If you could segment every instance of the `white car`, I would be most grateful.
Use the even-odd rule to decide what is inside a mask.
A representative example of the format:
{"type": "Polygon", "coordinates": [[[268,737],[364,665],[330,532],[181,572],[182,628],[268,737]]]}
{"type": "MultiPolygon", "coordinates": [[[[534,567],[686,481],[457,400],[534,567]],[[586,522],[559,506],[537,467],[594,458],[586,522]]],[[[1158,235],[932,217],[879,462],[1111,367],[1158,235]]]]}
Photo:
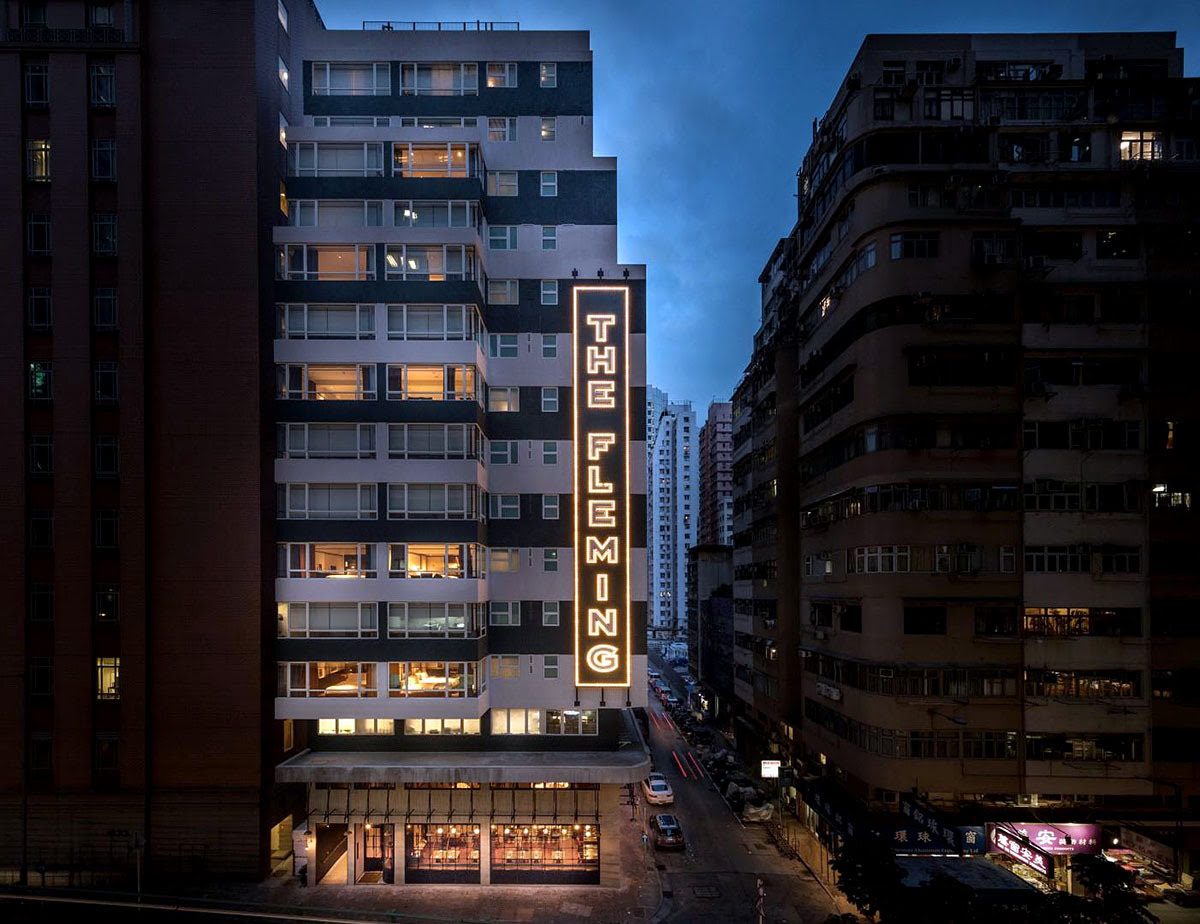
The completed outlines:
{"type": "Polygon", "coordinates": [[[641,784],[644,795],[648,804],[657,805],[668,805],[673,804],[674,798],[673,790],[662,773],[651,773],[641,784]]]}

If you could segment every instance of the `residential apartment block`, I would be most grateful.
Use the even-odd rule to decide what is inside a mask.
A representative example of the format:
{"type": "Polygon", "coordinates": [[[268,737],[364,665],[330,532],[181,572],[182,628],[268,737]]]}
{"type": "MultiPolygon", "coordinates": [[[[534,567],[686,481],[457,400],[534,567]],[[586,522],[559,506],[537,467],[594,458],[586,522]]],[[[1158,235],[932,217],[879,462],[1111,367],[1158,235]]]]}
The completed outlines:
{"type": "Polygon", "coordinates": [[[215,13],[211,5],[123,3],[7,3],[0,52],[5,75],[5,253],[18,256],[2,284],[17,311],[5,314],[7,491],[0,502],[0,527],[18,559],[6,576],[12,609],[0,679],[16,707],[0,723],[0,744],[24,758],[0,770],[0,811],[9,832],[0,867],[13,880],[43,866],[50,882],[119,881],[144,856],[147,876],[306,874],[310,883],[612,882],[616,868],[618,796],[650,766],[629,707],[645,705],[645,424],[645,267],[617,263],[615,158],[592,156],[592,59],[586,32],[521,32],[515,23],[365,24],[363,30],[327,31],[311,0],[259,0],[215,13]],[[194,82],[218,58],[227,68],[227,87],[194,82]]]}
{"type": "Polygon", "coordinates": [[[1196,628],[1186,618],[1199,599],[1193,497],[1197,388],[1186,357],[1197,330],[1197,81],[1183,78],[1183,53],[1170,33],[1127,34],[868,36],[815,133],[799,174],[798,223],[772,254],[762,274],[762,317],[749,369],[734,396],[735,689],[769,745],[819,777],[799,793],[814,825],[832,837],[846,834],[829,792],[878,812],[893,811],[911,790],[957,819],[1005,819],[1037,806],[1041,819],[1170,818],[1196,801],[1196,628]]]}
{"type": "Polygon", "coordinates": [[[699,519],[697,540],[699,544],[732,545],[732,404],[728,402],[710,402],[706,420],[699,431],[699,519]]]}
{"type": "Polygon", "coordinates": [[[695,544],[699,510],[697,491],[698,430],[691,402],[671,402],[663,391],[651,388],[654,401],[648,401],[648,413],[659,411],[648,447],[648,568],[649,630],[652,637],[669,640],[686,632],[687,602],[686,563],[688,548],[695,544]]]}

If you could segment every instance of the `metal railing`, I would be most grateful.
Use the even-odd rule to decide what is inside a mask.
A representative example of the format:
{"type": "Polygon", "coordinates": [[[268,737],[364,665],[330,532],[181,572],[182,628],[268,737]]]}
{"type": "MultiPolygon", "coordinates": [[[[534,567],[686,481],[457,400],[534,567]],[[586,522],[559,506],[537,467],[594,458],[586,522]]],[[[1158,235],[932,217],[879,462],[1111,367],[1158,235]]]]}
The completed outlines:
{"type": "Polygon", "coordinates": [[[124,29],[108,27],[70,28],[55,28],[43,26],[24,26],[6,29],[0,32],[8,42],[31,44],[121,44],[127,41],[124,29]]]}
{"type": "Polygon", "coordinates": [[[363,30],[372,31],[439,31],[462,32],[504,31],[519,31],[519,21],[392,21],[373,21],[363,20],[362,25],[363,30]]]}

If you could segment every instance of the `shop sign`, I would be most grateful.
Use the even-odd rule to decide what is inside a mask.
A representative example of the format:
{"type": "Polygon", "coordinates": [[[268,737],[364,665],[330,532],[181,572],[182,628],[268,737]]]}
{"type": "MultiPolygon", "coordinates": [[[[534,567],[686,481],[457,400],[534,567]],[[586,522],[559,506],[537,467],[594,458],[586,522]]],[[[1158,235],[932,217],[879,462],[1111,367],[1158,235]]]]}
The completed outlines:
{"type": "Polygon", "coordinates": [[[1027,842],[1022,838],[1008,832],[995,825],[988,825],[990,852],[1002,853],[1024,864],[1048,879],[1053,877],[1054,861],[1051,855],[1027,842]]]}
{"type": "Polygon", "coordinates": [[[898,845],[913,845],[926,850],[934,850],[944,845],[953,851],[962,854],[983,853],[985,845],[985,833],[981,827],[950,825],[942,815],[922,800],[909,793],[900,793],[900,810],[917,830],[910,833],[904,828],[897,828],[893,834],[893,842],[898,845]]]}
{"type": "Polygon", "coordinates": [[[575,595],[574,641],[575,686],[587,687],[630,687],[631,681],[632,624],[630,571],[631,525],[629,470],[630,436],[629,349],[630,292],[627,286],[573,286],[573,422],[575,526],[574,547],[575,595]]]}
{"type": "Polygon", "coordinates": [[[761,760],[761,778],[779,778],[781,764],[781,760],[761,760]]]}
{"type": "Polygon", "coordinates": [[[1167,869],[1174,869],[1175,863],[1174,849],[1159,842],[1132,828],[1122,826],[1119,830],[1120,846],[1129,849],[1151,861],[1167,869]]]}
{"type": "Polygon", "coordinates": [[[1005,823],[1005,827],[1020,834],[1046,853],[1056,855],[1097,854],[1101,849],[1101,830],[1099,825],[1070,823],[1056,824],[1015,822],[1005,823]]]}

